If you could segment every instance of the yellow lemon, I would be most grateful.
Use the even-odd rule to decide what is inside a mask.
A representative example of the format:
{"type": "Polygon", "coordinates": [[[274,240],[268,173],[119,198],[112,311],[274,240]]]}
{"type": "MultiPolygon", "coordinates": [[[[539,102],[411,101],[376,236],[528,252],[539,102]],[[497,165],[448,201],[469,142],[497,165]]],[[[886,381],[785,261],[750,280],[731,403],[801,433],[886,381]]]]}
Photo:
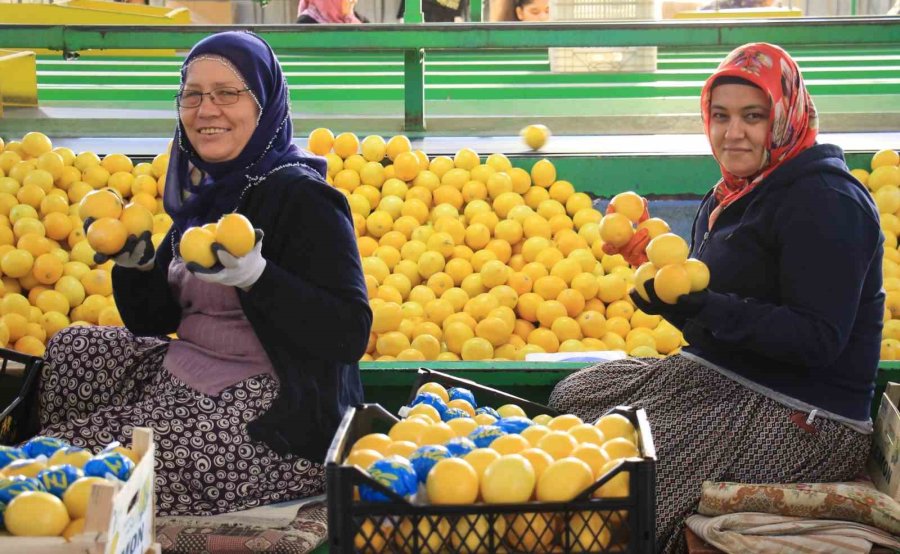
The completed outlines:
{"type": "Polygon", "coordinates": [[[501,454],[492,448],[477,448],[463,456],[463,460],[469,463],[476,472],[480,481],[482,480],[485,471],[490,464],[501,458],[501,454]]]}
{"type": "Polygon", "coordinates": [[[107,217],[101,217],[92,223],[87,230],[87,238],[88,242],[95,251],[107,255],[112,255],[121,251],[125,244],[128,234],[126,226],[118,219],[107,217]]]}
{"type": "Polygon", "coordinates": [[[457,458],[449,458],[438,461],[429,472],[426,482],[426,488],[430,502],[437,505],[450,504],[457,504],[466,505],[474,503],[478,496],[479,490],[479,483],[478,476],[473,467],[463,459],[457,458]]]}
{"type": "Polygon", "coordinates": [[[593,473],[590,466],[582,460],[574,457],[565,457],[556,460],[546,468],[538,481],[536,493],[537,499],[544,502],[567,502],[573,499],[593,482],[593,473]]]}
{"type": "Polygon", "coordinates": [[[526,458],[513,453],[504,455],[489,464],[485,470],[480,485],[481,495],[486,503],[519,503],[528,501],[532,495],[536,480],[534,470],[530,463],[526,458]]]}
{"type": "MultiPolygon", "coordinates": [[[[369,449],[353,449],[347,457],[344,462],[345,465],[358,466],[365,470],[373,463],[378,460],[384,458],[383,454],[375,450],[369,449]]],[[[386,451],[390,453],[392,443],[386,447],[386,451]]]]}
{"type": "Polygon", "coordinates": [[[4,513],[4,523],[6,528],[12,535],[21,536],[59,536],[71,522],[65,506],[56,496],[46,492],[28,491],[17,495],[8,505],[4,513]]]}
{"type": "Polygon", "coordinates": [[[608,414],[600,418],[594,425],[603,433],[604,437],[608,440],[620,437],[626,438],[633,443],[636,441],[636,431],[634,426],[629,419],[622,415],[618,414],[608,414]]]}
{"type": "Polygon", "coordinates": [[[705,263],[699,260],[692,258],[690,258],[684,262],[684,267],[688,274],[691,283],[690,292],[695,292],[703,290],[708,286],[710,278],[709,270],[705,263]]]}
{"type": "Polygon", "coordinates": [[[74,482],[64,493],[62,499],[71,518],[80,518],[86,515],[92,487],[96,484],[110,484],[107,480],[99,477],[82,477],[74,482]]]}
{"type": "Polygon", "coordinates": [[[126,230],[129,235],[139,236],[145,232],[154,230],[154,216],[146,207],[140,204],[130,203],[123,210],[120,219],[126,230]]]}
{"type": "Polygon", "coordinates": [[[308,137],[307,148],[313,153],[319,156],[325,156],[332,148],[335,138],[331,130],[324,128],[317,128],[310,132],[308,137]]]}
{"type": "Polygon", "coordinates": [[[351,451],[358,450],[370,449],[380,453],[383,455],[386,453],[388,448],[393,441],[388,435],[381,433],[370,433],[362,437],[355,442],[351,450],[351,451]]]}
{"type": "Polygon", "coordinates": [[[101,189],[89,193],[82,198],[79,204],[79,215],[82,220],[89,218],[98,219],[104,217],[108,217],[118,219],[122,213],[123,205],[122,200],[116,193],[109,189],[101,189]]]}
{"type": "Polygon", "coordinates": [[[179,253],[185,262],[193,262],[203,267],[208,268],[212,267],[217,261],[211,247],[216,238],[215,234],[204,228],[200,227],[194,227],[187,230],[182,237],[179,246],[179,253]]]}
{"type": "Polygon", "coordinates": [[[657,271],[654,282],[654,289],[658,297],[664,302],[670,304],[675,304],[680,296],[690,293],[692,284],[690,277],[683,264],[669,265],[663,267],[657,271]]]}
{"type": "Polygon", "coordinates": [[[671,233],[666,233],[651,240],[647,247],[646,252],[650,262],[659,268],[673,264],[683,264],[687,259],[689,252],[689,248],[686,242],[678,235],[671,233]]]}
{"type": "Polygon", "coordinates": [[[223,246],[232,255],[238,257],[244,256],[252,250],[255,244],[255,232],[252,224],[244,215],[237,213],[229,213],[220,218],[217,224],[215,235],[215,241],[223,246]]]}
{"type": "Polygon", "coordinates": [[[540,124],[535,124],[527,126],[520,131],[521,136],[526,145],[533,150],[537,150],[545,145],[551,134],[549,128],[540,124]]]}
{"type": "Polygon", "coordinates": [[[611,244],[616,247],[621,247],[628,243],[634,234],[634,230],[631,222],[626,215],[619,213],[613,213],[605,216],[601,219],[599,227],[600,235],[603,242],[611,244]]]}

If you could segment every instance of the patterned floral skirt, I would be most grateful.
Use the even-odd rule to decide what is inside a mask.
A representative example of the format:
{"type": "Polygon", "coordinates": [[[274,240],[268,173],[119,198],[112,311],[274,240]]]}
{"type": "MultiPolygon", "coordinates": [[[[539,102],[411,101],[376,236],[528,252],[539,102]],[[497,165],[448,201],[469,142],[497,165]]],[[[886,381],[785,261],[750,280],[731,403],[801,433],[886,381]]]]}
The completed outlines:
{"type": "Polygon", "coordinates": [[[246,379],[214,397],[197,392],[165,370],[163,364],[168,342],[154,338],[136,337],[122,327],[70,327],[58,333],[48,345],[39,387],[42,434],[58,437],[96,452],[113,440],[129,445],[134,426],[145,426],[154,429],[157,454],[155,459],[157,511],[160,515],[212,515],[324,493],[325,477],[324,466],[296,456],[279,456],[265,444],[251,440],[245,426],[268,409],[278,394],[278,381],[267,374],[246,379]]]}
{"type": "Polygon", "coordinates": [[[863,468],[869,451],[870,437],[831,420],[816,417],[809,427],[805,425],[806,413],[798,419],[797,412],[680,355],[662,359],[629,359],[600,364],[577,372],[558,383],[551,395],[550,405],[561,411],[578,415],[585,420],[594,420],[616,405],[628,405],[646,409],[657,453],[657,547],[661,552],[678,553],[687,551],[683,536],[684,518],[696,511],[703,480],[746,483],[832,482],[853,479],[863,468]]]}

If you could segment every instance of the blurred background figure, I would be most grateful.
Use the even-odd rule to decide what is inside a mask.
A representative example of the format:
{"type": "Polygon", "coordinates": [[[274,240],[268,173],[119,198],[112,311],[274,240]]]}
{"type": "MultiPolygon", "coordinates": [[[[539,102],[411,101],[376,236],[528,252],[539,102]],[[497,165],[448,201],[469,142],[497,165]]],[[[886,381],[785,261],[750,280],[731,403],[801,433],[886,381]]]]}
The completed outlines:
{"type": "Polygon", "coordinates": [[[782,3],[778,0],[714,0],[699,9],[704,10],[735,9],[747,8],[780,7],[782,3]]]}
{"type": "MultiPolygon", "coordinates": [[[[422,0],[422,11],[425,22],[462,22],[468,19],[466,16],[469,6],[469,0],[422,0]]],[[[402,22],[404,17],[405,6],[405,2],[401,0],[397,15],[398,20],[402,22]]]]}
{"type": "Polygon", "coordinates": [[[368,23],[365,19],[358,16],[354,10],[357,0],[299,0],[296,23],[301,24],[341,24],[346,23],[351,24],[368,23]]]}
{"type": "Polygon", "coordinates": [[[545,22],[549,20],[549,0],[515,0],[515,20],[526,22],[545,22]]]}

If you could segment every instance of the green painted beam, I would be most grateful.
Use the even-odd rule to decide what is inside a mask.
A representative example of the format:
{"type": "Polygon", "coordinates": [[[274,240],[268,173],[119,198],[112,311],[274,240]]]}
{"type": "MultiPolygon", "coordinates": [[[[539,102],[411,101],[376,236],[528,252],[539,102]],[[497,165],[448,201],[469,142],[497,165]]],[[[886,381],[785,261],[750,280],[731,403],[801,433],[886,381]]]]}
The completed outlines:
{"type": "Polygon", "coordinates": [[[70,54],[87,49],[165,48],[188,49],[209,34],[232,28],[250,29],[260,34],[278,51],[317,51],[348,50],[387,51],[418,49],[510,49],[522,47],[646,46],[713,47],[732,47],[751,42],[763,41],[777,43],[787,47],[802,45],[891,45],[900,42],[900,18],[884,17],[829,18],[802,18],[778,20],[721,20],[534,24],[526,26],[507,24],[394,24],[358,26],[321,25],[305,27],[302,32],[294,25],[238,26],[76,26],[42,25],[0,25],[0,48],[49,48],[70,54]]]}
{"type": "MultiPolygon", "coordinates": [[[[548,70],[504,70],[496,69],[475,71],[428,69],[424,74],[428,85],[484,84],[491,85],[554,84],[559,85],[657,83],[662,80],[701,87],[711,70],[696,69],[646,73],[553,73],[548,70]]],[[[156,84],[177,86],[180,82],[176,71],[148,72],[130,70],[114,71],[63,71],[38,69],[37,76],[41,84],[135,85],[156,84]]],[[[372,71],[358,72],[344,69],[340,71],[285,72],[289,85],[367,85],[398,84],[404,82],[404,71],[372,71]]],[[[807,82],[816,83],[827,81],[841,82],[847,80],[867,90],[868,82],[891,79],[900,84],[900,65],[868,67],[833,66],[826,68],[816,68],[803,72],[807,82]]],[[[415,60],[413,65],[421,65],[421,61],[415,60]]]]}
{"type": "MultiPolygon", "coordinates": [[[[699,97],[700,84],[690,83],[685,85],[623,84],[600,86],[591,84],[575,86],[571,85],[531,84],[527,86],[505,85],[426,85],[424,95],[426,101],[506,100],[621,99],[642,99],[699,97]]],[[[39,85],[39,101],[108,101],[133,102],[170,101],[178,88],[174,85],[168,86],[144,85],[95,87],[90,85],[39,85]]],[[[404,101],[404,87],[402,83],[378,85],[356,84],[291,85],[291,97],[294,102],[313,101],[404,101]]],[[[808,84],[808,87],[814,98],[823,96],[884,95],[900,97],[900,79],[894,79],[889,83],[872,83],[863,88],[858,84],[837,82],[825,85],[808,84]]],[[[412,113],[408,118],[416,120],[412,113]]]]}

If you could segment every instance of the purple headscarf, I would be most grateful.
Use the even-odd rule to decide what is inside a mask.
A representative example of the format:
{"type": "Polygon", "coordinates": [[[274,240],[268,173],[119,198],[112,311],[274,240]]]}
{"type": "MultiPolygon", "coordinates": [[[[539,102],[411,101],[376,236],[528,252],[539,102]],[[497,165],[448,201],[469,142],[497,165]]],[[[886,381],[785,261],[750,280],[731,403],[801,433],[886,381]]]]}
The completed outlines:
{"type": "Polygon", "coordinates": [[[181,72],[181,83],[183,87],[188,68],[194,59],[204,55],[224,57],[237,69],[261,109],[256,129],[239,155],[233,160],[213,163],[202,160],[188,140],[179,117],[168,167],[164,197],[164,207],[173,220],[173,225],[180,234],[190,227],[212,222],[235,209],[245,188],[257,182],[277,167],[288,164],[301,163],[313,169],[324,178],[327,168],[326,160],[303,151],[292,144],[292,128],[289,91],[276,55],[265,41],[254,33],[229,31],[210,36],[197,43],[184,61],[181,72]],[[204,175],[196,186],[191,179],[191,166],[200,169],[204,175]]]}

